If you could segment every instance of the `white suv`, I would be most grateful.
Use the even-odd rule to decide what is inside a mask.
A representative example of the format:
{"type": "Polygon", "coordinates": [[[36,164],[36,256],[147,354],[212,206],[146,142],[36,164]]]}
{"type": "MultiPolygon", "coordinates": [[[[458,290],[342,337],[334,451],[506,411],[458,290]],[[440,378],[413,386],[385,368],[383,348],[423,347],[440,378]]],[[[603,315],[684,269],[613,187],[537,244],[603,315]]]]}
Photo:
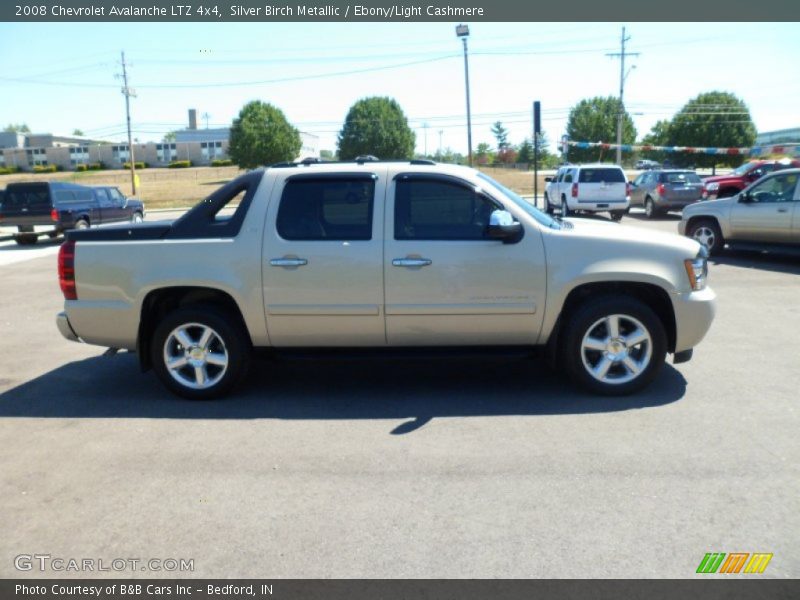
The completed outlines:
{"type": "Polygon", "coordinates": [[[613,220],[620,220],[630,206],[630,188],[623,170],[618,165],[602,164],[568,165],[560,167],[554,178],[544,178],[547,183],[545,194],[545,208],[548,213],[553,214],[556,208],[560,209],[562,217],[569,216],[577,211],[596,212],[609,212],[613,220]]]}

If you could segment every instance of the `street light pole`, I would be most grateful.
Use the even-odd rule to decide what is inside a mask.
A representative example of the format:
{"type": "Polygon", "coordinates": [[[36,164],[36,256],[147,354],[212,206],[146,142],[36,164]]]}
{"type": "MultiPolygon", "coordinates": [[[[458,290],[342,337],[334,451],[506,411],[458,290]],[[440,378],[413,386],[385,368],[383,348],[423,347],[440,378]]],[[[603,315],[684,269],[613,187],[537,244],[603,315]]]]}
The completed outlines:
{"type": "Polygon", "coordinates": [[[466,96],[467,122],[468,148],[468,164],[471,168],[473,164],[472,153],[471,120],[470,97],[469,72],[468,61],[468,53],[467,38],[469,35],[469,28],[466,24],[461,24],[456,27],[456,36],[461,38],[463,43],[464,57],[465,80],[466,96]]]}

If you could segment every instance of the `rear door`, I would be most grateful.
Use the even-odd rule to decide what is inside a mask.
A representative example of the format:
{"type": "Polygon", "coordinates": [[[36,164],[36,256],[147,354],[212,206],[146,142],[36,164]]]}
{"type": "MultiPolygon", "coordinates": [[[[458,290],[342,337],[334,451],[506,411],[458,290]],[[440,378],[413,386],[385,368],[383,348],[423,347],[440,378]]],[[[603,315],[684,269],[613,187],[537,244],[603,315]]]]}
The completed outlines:
{"type": "Polygon", "coordinates": [[[383,208],[385,193],[385,167],[374,170],[345,173],[279,175],[268,210],[263,249],[263,279],[266,320],[271,343],[277,347],[326,346],[380,346],[386,344],[383,308],[383,208]]]}
{"type": "Polygon", "coordinates": [[[648,173],[640,173],[632,183],[631,196],[631,205],[642,205],[645,191],[645,182],[648,176],[648,173]]]}
{"type": "Polygon", "coordinates": [[[792,223],[799,176],[795,173],[784,173],[772,176],[751,187],[747,192],[751,202],[743,202],[741,195],[731,209],[731,227],[733,239],[770,243],[788,243],[793,239],[792,223]]]}
{"type": "Polygon", "coordinates": [[[114,210],[112,201],[106,188],[96,188],[94,193],[99,205],[99,217],[98,222],[107,222],[112,219],[114,210]]]}
{"type": "Polygon", "coordinates": [[[506,244],[487,236],[487,226],[493,210],[507,207],[466,181],[444,175],[409,173],[396,175],[389,185],[385,238],[386,335],[389,345],[421,346],[535,344],[540,330],[546,289],[544,252],[541,234],[536,227],[528,227],[521,241],[506,244]]]}
{"type": "Polygon", "coordinates": [[[579,186],[578,193],[578,200],[595,202],[610,201],[624,201],[626,197],[626,177],[620,168],[610,167],[586,167],[580,169],[578,181],[579,186]]]}

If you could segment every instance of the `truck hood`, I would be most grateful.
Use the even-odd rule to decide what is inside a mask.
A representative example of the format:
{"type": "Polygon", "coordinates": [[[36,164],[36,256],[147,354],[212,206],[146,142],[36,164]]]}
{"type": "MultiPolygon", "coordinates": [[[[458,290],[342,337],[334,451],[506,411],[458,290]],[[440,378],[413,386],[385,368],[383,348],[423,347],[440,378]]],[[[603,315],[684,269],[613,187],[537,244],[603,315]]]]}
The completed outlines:
{"type": "Polygon", "coordinates": [[[704,184],[713,183],[741,183],[743,178],[738,176],[724,175],[720,175],[718,176],[713,176],[702,179],[704,184]]]}
{"type": "Polygon", "coordinates": [[[739,197],[738,195],[699,202],[685,207],[682,213],[682,219],[685,221],[688,217],[698,213],[705,213],[711,211],[720,211],[728,208],[736,202],[737,202],[739,197]]]}
{"type": "MultiPolygon", "coordinates": [[[[633,245],[642,244],[660,246],[684,255],[688,258],[696,256],[700,249],[700,244],[691,239],[677,234],[657,231],[606,221],[591,219],[571,218],[566,220],[573,226],[572,233],[577,236],[600,240],[605,240],[617,244],[629,244],[633,245]]],[[[707,201],[702,204],[709,204],[707,201]]]]}

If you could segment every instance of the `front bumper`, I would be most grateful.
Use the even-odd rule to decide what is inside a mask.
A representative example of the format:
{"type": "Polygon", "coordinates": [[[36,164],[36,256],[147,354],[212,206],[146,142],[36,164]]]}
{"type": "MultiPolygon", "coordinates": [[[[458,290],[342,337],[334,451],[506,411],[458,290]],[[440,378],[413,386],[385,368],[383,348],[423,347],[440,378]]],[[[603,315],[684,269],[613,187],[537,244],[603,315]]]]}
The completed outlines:
{"type": "Polygon", "coordinates": [[[65,312],[61,312],[57,315],[56,322],[59,331],[66,340],[80,342],[81,340],[74,331],[65,312]]]}
{"type": "Polygon", "coordinates": [[[686,231],[688,220],[685,218],[678,223],[678,233],[681,235],[686,235],[686,231]]]}
{"type": "Polygon", "coordinates": [[[713,321],[716,311],[716,294],[709,286],[703,290],[677,294],[672,296],[676,325],[676,338],[675,353],[680,353],[693,348],[705,337],[713,321]]]}

